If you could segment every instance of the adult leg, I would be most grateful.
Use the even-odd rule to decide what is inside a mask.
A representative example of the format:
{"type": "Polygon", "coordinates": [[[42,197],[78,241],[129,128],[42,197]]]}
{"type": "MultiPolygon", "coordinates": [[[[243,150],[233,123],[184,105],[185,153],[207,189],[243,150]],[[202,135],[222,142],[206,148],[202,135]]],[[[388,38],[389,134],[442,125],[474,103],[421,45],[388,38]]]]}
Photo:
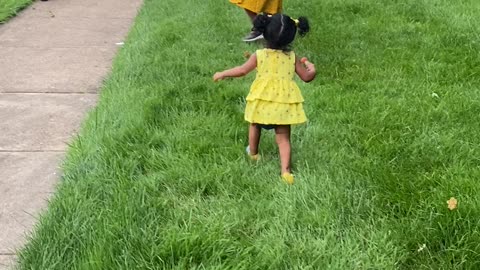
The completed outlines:
{"type": "MultiPolygon", "coordinates": [[[[257,30],[252,27],[252,29],[250,33],[242,39],[244,40],[242,41],[249,42],[250,42],[258,40],[263,38],[263,35],[257,30]]],[[[253,26],[253,21],[254,21],[257,15],[257,13],[247,9],[245,9],[246,14],[247,14],[251,21],[253,26]]]]}
{"type": "Polygon", "coordinates": [[[257,15],[258,14],[254,12],[247,9],[245,9],[246,14],[247,14],[251,21],[253,24],[253,22],[257,15]]]}

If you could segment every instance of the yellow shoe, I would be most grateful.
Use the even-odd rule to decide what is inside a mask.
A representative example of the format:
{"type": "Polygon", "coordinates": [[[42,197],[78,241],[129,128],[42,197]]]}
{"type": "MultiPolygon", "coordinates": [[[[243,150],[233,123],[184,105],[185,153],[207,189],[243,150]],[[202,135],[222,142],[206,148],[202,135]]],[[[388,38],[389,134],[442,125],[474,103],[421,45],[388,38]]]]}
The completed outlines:
{"type": "Polygon", "coordinates": [[[249,146],[248,147],[247,145],[246,152],[252,161],[258,161],[260,159],[260,155],[258,153],[254,155],[252,155],[250,154],[250,150],[249,146]]]}
{"type": "Polygon", "coordinates": [[[254,155],[249,155],[249,156],[252,161],[258,161],[260,159],[260,155],[258,154],[254,155]]]}
{"type": "Polygon", "coordinates": [[[286,172],[282,174],[282,180],[286,183],[290,185],[292,185],[294,182],[294,177],[291,173],[287,172],[286,172]]]}

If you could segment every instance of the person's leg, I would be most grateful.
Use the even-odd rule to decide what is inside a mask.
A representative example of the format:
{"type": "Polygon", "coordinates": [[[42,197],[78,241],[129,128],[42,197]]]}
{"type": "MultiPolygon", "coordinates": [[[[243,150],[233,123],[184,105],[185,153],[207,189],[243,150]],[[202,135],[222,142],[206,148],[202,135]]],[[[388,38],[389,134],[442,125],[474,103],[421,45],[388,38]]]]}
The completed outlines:
{"type": "Polygon", "coordinates": [[[247,9],[245,9],[246,14],[247,14],[251,21],[253,24],[253,22],[257,15],[258,14],[254,12],[247,9]]]}
{"type": "MultiPolygon", "coordinates": [[[[246,42],[250,42],[258,40],[263,38],[263,35],[258,31],[253,28],[253,26],[252,25],[252,29],[250,33],[246,36],[245,36],[243,40],[246,42]]],[[[257,13],[247,9],[245,9],[246,14],[247,14],[251,21],[253,25],[253,21],[254,21],[257,15],[257,13]]]]}
{"type": "Polygon", "coordinates": [[[290,125],[280,125],[275,128],[276,138],[276,142],[279,148],[280,159],[281,167],[281,171],[283,180],[289,184],[293,184],[294,178],[291,172],[290,166],[291,152],[290,135],[291,129],[290,125]]]}
{"type": "Polygon", "coordinates": [[[251,123],[249,129],[249,154],[252,159],[258,159],[258,150],[261,134],[261,129],[259,125],[254,123],[251,123]]]}

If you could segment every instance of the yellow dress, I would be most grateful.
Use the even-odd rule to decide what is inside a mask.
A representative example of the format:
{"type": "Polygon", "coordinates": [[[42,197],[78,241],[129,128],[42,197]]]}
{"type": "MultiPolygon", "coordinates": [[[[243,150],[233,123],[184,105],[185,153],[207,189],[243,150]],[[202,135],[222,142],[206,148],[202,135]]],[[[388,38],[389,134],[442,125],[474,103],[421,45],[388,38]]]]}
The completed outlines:
{"type": "Polygon", "coordinates": [[[282,8],[282,0],[230,0],[230,2],[242,8],[249,10],[258,14],[258,13],[262,13],[262,12],[270,14],[275,14],[281,12],[282,8]]]}
{"type": "Polygon", "coordinates": [[[307,121],[302,104],[304,100],[299,88],[293,79],[295,72],[295,56],[294,52],[284,52],[280,50],[266,49],[256,50],[257,64],[257,73],[256,78],[252,84],[248,95],[246,98],[245,120],[251,123],[277,125],[287,125],[303,123],[307,121]]]}

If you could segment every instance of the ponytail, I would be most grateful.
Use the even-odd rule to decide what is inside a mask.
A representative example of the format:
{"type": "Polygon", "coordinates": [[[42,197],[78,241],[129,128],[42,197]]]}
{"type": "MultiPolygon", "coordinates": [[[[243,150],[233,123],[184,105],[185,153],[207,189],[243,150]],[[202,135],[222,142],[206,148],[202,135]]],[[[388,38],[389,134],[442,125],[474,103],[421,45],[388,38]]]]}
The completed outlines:
{"type": "Polygon", "coordinates": [[[298,32],[302,37],[306,35],[309,32],[310,28],[308,20],[306,17],[299,17],[298,20],[297,29],[298,27],[298,32]]]}

